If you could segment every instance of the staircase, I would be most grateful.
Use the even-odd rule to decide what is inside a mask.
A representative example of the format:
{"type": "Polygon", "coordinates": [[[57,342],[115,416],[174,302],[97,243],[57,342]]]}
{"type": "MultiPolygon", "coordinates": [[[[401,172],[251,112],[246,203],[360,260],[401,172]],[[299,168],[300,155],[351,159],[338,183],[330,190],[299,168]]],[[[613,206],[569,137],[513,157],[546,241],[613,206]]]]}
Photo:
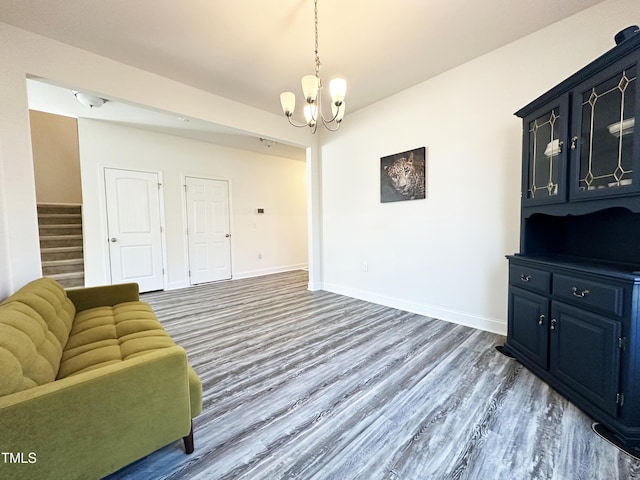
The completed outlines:
{"type": "Polygon", "coordinates": [[[42,270],[43,276],[53,278],[66,288],[84,287],[84,269],[82,223],[81,205],[67,205],[37,204],[42,270]]]}

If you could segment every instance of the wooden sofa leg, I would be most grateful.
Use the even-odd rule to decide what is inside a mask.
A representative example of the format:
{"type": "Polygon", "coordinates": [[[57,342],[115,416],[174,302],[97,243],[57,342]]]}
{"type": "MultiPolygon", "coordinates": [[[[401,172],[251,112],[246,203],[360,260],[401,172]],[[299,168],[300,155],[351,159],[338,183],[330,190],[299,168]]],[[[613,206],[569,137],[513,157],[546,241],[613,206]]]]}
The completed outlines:
{"type": "Polygon", "coordinates": [[[191,429],[188,435],[184,437],[183,438],[185,449],[185,454],[189,454],[193,453],[194,449],[193,425],[193,422],[191,422],[191,429]]]}

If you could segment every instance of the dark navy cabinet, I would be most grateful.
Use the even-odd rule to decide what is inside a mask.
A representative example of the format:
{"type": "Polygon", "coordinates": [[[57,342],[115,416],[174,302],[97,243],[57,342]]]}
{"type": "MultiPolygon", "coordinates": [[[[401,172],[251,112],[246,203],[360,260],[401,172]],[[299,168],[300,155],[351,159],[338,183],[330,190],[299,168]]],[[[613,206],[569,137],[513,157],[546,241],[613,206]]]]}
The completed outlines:
{"type": "Polygon", "coordinates": [[[634,123],[640,117],[640,33],[627,34],[624,41],[516,113],[523,120],[522,186],[520,252],[507,257],[509,262],[508,332],[505,350],[597,421],[608,428],[620,444],[640,451],[640,127],[634,123]]]}

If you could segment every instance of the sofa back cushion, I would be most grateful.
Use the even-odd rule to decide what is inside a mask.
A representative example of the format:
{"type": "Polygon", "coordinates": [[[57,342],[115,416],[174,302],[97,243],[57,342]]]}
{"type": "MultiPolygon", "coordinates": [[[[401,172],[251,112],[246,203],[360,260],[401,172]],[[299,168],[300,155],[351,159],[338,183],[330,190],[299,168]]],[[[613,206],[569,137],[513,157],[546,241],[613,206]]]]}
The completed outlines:
{"type": "Polygon", "coordinates": [[[54,381],[59,368],[63,349],[67,342],[75,314],[75,308],[72,302],[67,298],[65,290],[56,281],[43,277],[30,283],[0,304],[0,380],[0,396],[5,395],[54,381]]]}

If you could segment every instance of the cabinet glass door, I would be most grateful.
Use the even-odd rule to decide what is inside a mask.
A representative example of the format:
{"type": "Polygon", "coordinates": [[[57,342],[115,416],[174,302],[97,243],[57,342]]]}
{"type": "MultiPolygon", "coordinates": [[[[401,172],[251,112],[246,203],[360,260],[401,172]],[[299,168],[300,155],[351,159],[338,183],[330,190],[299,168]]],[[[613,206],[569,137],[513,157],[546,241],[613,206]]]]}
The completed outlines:
{"type": "Polygon", "coordinates": [[[566,155],[564,151],[564,132],[566,132],[568,104],[565,96],[562,101],[556,104],[535,113],[524,119],[524,158],[522,196],[523,204],[537,204],[563,202],[565,198],[564,187],[565,182],[564,169],[566,155]]]}
{"type": "Polygon", "coordinates": [[[592,80],[590,85],[584,85],[574,93],[574,117],[578,123],[571,141],[572,163],[577,171],[573,176],[572,195],[576,197],[608,196],[628,193],[634,182],[634,131],[635,127],[637,82],[636,75],[637,65],[632,65],[627,68],[619,69],[613,73],[610,69],[592,80]]]}

